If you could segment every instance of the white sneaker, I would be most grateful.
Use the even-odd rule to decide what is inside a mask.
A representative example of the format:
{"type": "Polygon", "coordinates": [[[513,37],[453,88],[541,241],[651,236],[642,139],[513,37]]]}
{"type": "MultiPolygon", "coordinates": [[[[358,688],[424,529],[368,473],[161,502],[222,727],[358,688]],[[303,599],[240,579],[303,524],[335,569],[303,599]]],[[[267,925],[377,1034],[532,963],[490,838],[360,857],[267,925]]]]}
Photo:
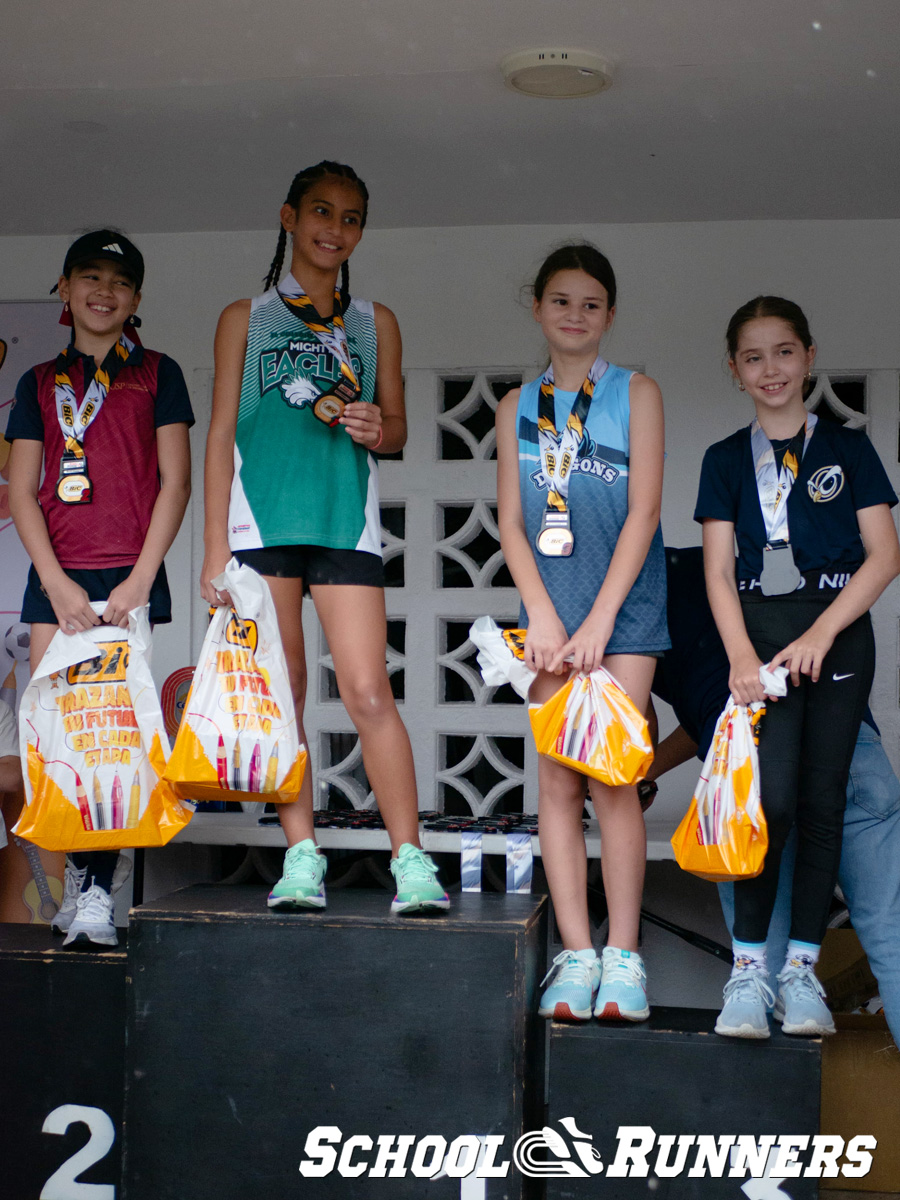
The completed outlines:
{"type": "Polygon", "coordinates": [[[84,882],[86,872],[86,868],[78,869],[74,866],[71,859],[67,856],[65,864],[64,879],[64,892],[61,906],[51,921],[51,928],[58,933],[67,933],[74,919],[76,910],[76,903],[84,882]]]}
{"type": "MultiPolygon", "coordinates": [[[[67,855],[64,874],[64,893],[61,906],[51,921],[51,929],[61,934],[68,932],[75,917],[77,900],[82,890],[87,868],[78,869],[74,865],[71,858],[67,855]]],[[[111,895],[115,896],[131,874],[133,863],[129,857],[120,853],[112,878],[111,895]]]]}
{"type": "Polygon", "coordinates": [[[95,883],[77,897],[75,915],[70,925],[64,946],[94,944],[108,946],[118,946],[118,940],[113,918],[114,903],[112,895],[101,888],[95,883]]]}

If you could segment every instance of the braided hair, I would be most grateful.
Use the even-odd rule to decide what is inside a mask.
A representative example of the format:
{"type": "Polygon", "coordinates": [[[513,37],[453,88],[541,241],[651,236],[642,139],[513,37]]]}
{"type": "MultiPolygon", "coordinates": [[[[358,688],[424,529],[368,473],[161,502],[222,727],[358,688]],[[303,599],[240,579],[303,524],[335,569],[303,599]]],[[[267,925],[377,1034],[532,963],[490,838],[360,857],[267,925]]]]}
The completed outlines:
{"type": "MultiPolygon", "coordinates": [[[[296,174],[292,181],[285,202],[296,210],[303,196],[314,183],[324,178],[333,177],[349,181],[358,188],[362,199],[362,212],[360,227],[365,228],[368,204],[368,191],[364,183],[349,165],[328,160],[323,160],[315,165],[305,168],[296,174]]],[[[266,291],[280,279],[287,242],[287,232],[281,224],[275,253],[264,281],[266,291]]],[[[350,303],[348,263],[344,261],[341,267],[341,281],[340,294],[342,312],[350,303]]]]}

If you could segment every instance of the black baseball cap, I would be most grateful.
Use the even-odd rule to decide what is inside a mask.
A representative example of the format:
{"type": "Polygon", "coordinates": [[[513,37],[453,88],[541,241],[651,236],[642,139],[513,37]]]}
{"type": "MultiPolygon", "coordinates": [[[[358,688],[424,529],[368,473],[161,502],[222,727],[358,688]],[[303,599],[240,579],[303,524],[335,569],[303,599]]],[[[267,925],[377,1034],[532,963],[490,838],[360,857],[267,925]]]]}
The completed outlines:
{"type": "MultiPolygon", "coordinates": [[[[144,275],[144,261],[141,253],[134,244],[122,234],[108,229],[101,229],[84,234],[71,244],[66,254],[62,274],[68,279],[72,269],[89,262],[105,259],[117,262],[134,281],[136,291],[140,291],[144,275]]],[[[55,286],[51,293],[57,291],[55,286]]]]}

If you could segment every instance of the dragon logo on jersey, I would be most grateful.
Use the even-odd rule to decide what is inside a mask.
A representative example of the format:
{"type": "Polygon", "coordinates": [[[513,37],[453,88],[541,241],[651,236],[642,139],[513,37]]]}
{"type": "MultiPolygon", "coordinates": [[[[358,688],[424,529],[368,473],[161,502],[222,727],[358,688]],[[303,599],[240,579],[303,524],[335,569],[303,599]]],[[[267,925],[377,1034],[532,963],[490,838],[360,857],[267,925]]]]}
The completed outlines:
{"type": "MultiPolygon", "coordinates": [[[[341,378],[340,364],[320,343],[309,341],[291,341],[288,346],[259,354],[259,388],[261,396],[275,387],[280,388],[285,403],[294,408],[310,407],[321,394],[330,390],[341,378]]],[[[351,361],[358,380],[363,381],[364,367],[357,355],[351,353],[351,361]]]]}
{"type": "MultiPolygon", "coordinates": [[[[622,469],[613,465],[602,456],[606,449],[597,443],[585,432],[579,447],[577,457],[571,469],[571,476],[582,474],[594,476],[607,485],[613,485],[619,478],[622,473],[622,469]]],[[[531,480],[539,490],[546,490],[549,482],[542,467],[531,474],[531,480]]]]}
{"type": "Polygon", "coordinates": [[[841,492],[844,484],[844,475],[842,469],[838,464],[821,468],[812,475],[807,484],[808,492],[812,500],[817,503],[830,501],[841,492]]]}

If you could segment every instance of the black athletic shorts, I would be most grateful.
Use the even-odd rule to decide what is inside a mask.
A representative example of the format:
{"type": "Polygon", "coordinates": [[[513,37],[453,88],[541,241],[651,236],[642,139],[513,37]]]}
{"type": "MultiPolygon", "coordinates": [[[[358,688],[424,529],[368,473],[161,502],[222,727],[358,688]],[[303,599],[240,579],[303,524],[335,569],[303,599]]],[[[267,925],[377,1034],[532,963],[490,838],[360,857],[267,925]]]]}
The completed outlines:
{"type": "MultiPolygon", "coordinates": [[[[91,569],[64,569],[64,573],[86,590],[90,601],[102,601],[107,599],[116,586],[129,577],[134,566],[123,566],[111,568],[91,569]]],[[[20,620],[24,623],[34,623],[59,624],[53,608],[33,565],[29,571],[20,620]]],[[[149,599],[150,606],[149,620],[152,625],[171,623],[171,600],[164,563],[159,569],[151,587],[149,599]]]]}
{"type": "Polygon", "coordinates": [[[238,562],[247,565],[262,575],[279,578],[298,578],[303,580],[305,589],[312,585],[354,585],[384,587],[383,561],[379,555],[363,551],[331,548],[314,545],[285,545],[255,549],[234,551],[234,556],[238,562]]]}

